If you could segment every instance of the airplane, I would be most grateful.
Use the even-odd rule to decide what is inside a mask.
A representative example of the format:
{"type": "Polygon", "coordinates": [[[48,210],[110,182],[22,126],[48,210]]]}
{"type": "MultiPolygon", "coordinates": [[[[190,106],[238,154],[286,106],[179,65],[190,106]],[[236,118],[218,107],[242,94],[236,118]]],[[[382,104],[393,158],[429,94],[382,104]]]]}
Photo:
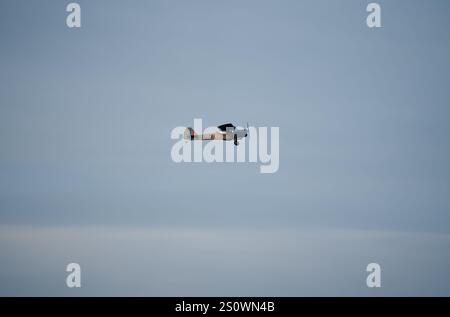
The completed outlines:
{"type": "Polygon", "coordinates": [[[218,126],[219,131],[215,132],[216,133],[198,134],[196,133],[193,128],[189,127],[185,129],[184,136],[184,140],[219,140],[228,141],[233,140],[235,146],[239,145],[238,140],[247,137],[249,132],[249,128],[248,123],[246,128],[241,129],[237,129],[234,125],[230,123],[226,123],[218,126]]]}

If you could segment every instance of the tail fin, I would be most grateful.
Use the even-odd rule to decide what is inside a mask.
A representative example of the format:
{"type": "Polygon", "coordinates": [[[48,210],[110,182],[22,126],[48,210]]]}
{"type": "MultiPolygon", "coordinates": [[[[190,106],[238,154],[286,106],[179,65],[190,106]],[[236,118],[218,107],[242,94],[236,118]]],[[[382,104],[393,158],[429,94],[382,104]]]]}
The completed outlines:
{"type": "Polygon", "coordinates": [[[187,140],[194,140],[195,136],[195,132],[193,128],[189,127],[185,129],[184,134],[184,139],[187,140]]]}

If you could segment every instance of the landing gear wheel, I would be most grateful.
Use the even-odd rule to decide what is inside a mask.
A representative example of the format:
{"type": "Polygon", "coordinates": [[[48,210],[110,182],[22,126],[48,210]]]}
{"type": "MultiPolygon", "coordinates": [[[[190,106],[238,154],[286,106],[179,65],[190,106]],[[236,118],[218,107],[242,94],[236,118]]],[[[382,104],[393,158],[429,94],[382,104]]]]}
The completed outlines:
{"type": "Polygon", "coordinates": [[[237,146],[239,145],[239,142],[237,141],[237,137],[235,134],[234,139],[234,145],[237,146]]]}

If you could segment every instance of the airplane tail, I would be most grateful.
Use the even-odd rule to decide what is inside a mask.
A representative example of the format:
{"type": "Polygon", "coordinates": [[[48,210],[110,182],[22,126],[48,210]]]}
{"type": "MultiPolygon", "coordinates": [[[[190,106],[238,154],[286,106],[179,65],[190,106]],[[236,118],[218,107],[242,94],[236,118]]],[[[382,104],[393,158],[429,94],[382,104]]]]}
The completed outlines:
{"type": "Polygon", "coordinates": [[[193,128],[189,127],[185,129],[184,134],[184,139],[187,140],[194,140],[195,136],[195,132],[193,128]]]}

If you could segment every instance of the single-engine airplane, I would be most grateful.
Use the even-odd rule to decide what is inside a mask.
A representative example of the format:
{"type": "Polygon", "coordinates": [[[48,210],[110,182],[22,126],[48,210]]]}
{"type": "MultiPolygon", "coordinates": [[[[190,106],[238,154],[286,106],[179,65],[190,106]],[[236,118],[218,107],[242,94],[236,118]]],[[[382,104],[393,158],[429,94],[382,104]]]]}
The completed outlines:
{"type": "Polygon", "coordinates": [[[184,140],[219,140],[228,141],[233,140],[235,146],[239,145],[238,140],[247,137],[249,132],[249,128],[248,123],[246,128],[241,129],[237,129],[234,125],[230,123],[226,123],[218,126],[219,131],[213,133],[197,134],[193,128],[189,127],[185,129],[184,136],[184,140]]]}

